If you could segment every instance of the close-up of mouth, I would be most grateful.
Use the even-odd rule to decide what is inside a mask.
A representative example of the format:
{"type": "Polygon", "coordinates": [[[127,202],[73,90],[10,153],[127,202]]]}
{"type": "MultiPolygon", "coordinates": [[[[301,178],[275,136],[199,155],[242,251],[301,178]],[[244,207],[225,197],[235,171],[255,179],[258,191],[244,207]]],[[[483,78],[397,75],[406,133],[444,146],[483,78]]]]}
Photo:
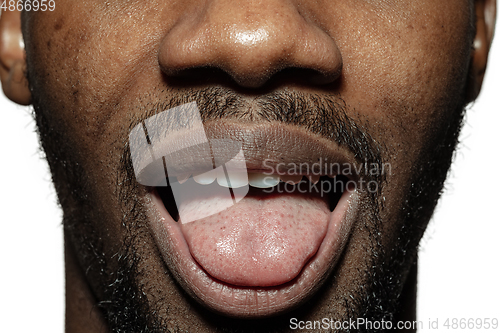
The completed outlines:
{"type": "Polygon", "coordinates": [[[342,149],[334,149],[324,140],[293,127],[274,124],[275,126],[240,127],[228,125],[223,129],[206,126],[209,138],[239,138],[247,170],[197,173],[190,163],[177,159],[183,170],[192,170],[176,176],[167,175],[171,184],[164,186],[148,186],[152,228],[162,256],[178,281],[189,294],[209,308],[225,315],[250,318],[271,316],[293,309],[313,295],[321,286],[341,256],[356,215],[358,176],[347,174],[346,168],[355,164],[342,149]],[[276,144],[262,144],[261,138],[268,138],[272,133],[276,144]]]}
{"type": "Polygon", "coordinates": [[[497,329],[494,259],[499,252],[495,229],[497,176],[476,181],[486,165],[495,165],[496,120],[498,108],[496,50],[498,0],[386,1],[311,1],[307,0],[205,1],[16,1],[3,1],[0,11],[0,102],[3,143],[2,253],[5,318],[0,325],[0,332],[49,330],[55,332],[132,332],[247,333],[323,332],[364,333],[393,331],[410,333],[454,327],[466,320],[468,330],[497,329]]]}

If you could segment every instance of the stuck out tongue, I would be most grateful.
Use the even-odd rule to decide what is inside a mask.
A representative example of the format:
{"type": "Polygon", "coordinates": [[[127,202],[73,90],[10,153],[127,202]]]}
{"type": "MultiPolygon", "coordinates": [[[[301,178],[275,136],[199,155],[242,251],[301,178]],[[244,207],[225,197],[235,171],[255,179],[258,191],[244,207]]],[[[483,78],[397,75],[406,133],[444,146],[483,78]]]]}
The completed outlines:
{"type": "Polygon", "coordinates": [[[241,201],[234,205],[217,196],[193,199],[182,203],[179,208],[183,215],[190,214],[208,216],[193,222],[182,224],[181,228],[193,257],[209,275],[219,280],[232,285],[263,287],[281,285],[295,278],[319,248],[327,231],[330,212],[324,199],[310,194],[293,193],[289,194],[266,194],[261,190],[253,190],[241,201]],[[229,208],[221,211],[216,208],[226,204],[229,208]],[[210,210],[220,211],[210,216],[210,210]]]}

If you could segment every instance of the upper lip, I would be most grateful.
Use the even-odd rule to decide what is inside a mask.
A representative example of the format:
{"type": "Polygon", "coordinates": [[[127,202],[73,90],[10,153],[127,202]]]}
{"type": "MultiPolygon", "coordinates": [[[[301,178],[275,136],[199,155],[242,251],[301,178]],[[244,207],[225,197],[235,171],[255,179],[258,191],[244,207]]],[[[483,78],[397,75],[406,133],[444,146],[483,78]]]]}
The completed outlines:
{"type": "Polygon", "coordinates": [[[271,165],[278,173],[287,173],[293,164],[301,164],[310,166],[319,161],[334,163],[344,167],[357,163],[351,154],[334,142],[293,125],[288,125],[276,122],[244,125],[233,122],[213,122],[206,125],[206,131],[209,138],[214,139],[231,139],[241,143],[245,156],[246,165],[248,170],[258,172],[266,172],[271,165]]]}
{"type": "MultiPolygon", "coordinates": [[[[164,161],[158,156],[164,156],[168,167],[168,176],[173,177],[181,175],[195,175],[209,171],[234,157],[235,151],[233,143],[237,143],[243,152],[247,172],[255,172],[286,174],[299,168],[304,175],[312,173],[317,174],[334,176],[349,169],[358,162],[351,153],[336,143],[321,136],[307,131],[296,126],[275,122],[251,124],[220,120],[206,123],[204,127],[207,138],[212,144],[218,140],[223,140],[224,148],[210,154],[204,154],[204,150],[211,149],[208,145],[194,145],[187,149],[175,149],[179,141],[199,143],[199,133],[187,131],[181,133],[182,140],[173,140],[166,136],[155,144],[154,154],[158,159],[152,163],[136,162],[143,167],[135,172],[140,184],[151,186],[160,185],[157,180],[166,176],[163,171],[164,161]],[[317,170],[319,166],[326,164],[330,167],[317,170]],[[330,170],[334,170],[334,174],[330,174],[330,170]]],[[[358,176],[349,171],[348,177],[355,180],[358,176]]],[[[135,159],[144,159],[144,156],[139,156],[135,159]]]]}

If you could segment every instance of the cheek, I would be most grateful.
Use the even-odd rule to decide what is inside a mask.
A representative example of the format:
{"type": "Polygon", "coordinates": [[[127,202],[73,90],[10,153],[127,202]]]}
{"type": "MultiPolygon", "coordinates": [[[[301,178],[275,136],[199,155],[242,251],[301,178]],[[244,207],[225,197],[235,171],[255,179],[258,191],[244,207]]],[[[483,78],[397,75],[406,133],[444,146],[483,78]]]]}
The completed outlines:
{"type": "Polygon", "coordinates": [[[405,11],[390,12],[383,10],[383,14],[373,15],[378,11],[372,8],[371,15],[368,9],[346,20],[353,23],[342,28],[339,41],[344,61],[343,82],[340,89],[341,95],[356,112],[360,119],[370,123],[370,127],[378,128],[379,141],[387,144],[388,148],[404,155],[412,153],[417,157],[419,151],[427,148],[433,139],[464,102],[467,73],[471,54],[470,14],[463,3],[455,1],[441,1],[442,10],[437,12],[433,3],[421,1],[405,11]],[[400,147],[407,147],[404,151],[400,147]],[[449,13],[443,16],[443,12],[449,13]]]}
{"type": "MultiPolygon", "coordinates": [[[[416,174],[432,157],[437,145],[444,140],[444,135],[452,117],[457,117],[457,110],[464,106],[466,80],[471,53],[472,37],[469,32],[471,19],[462,2],[445,0],[439,3],[443,8],[437,14],[435,8],[425,1],[414,4],[413,10],[403,15],[386,11],[378,16],[373,15],[374,7],[363,6],[359,11],[343,18],[342,23],[332,28],[332,35],[336,36],[343,58],[344,64],[340,95],[353,111],[352,116],[367,128],[375,140],[383,146],[386,161],[391,167],[383,197],[386,207],[384,220],[394,222],[385,224],[384,228],[394,228],[400,226],[398,212],[400,212],[416,174]],[[447,13],[446,17],[441,17],[439,13],[447,13]]],[[[398,234],[393,230],[386,234],[398,234]]]]}
{"type": "Polygon", "coordinates": [[[125,125],[126,115],[138,104],[137,97],[143,92],[153,91],[161,79],[161,73],[158,67],[156,47],[160,41],[163,29],[174,21],[162,20],[162,12],[154,8],[153,1],[146,5],[152,9],[133,1],[125,1],[119,4],[113,3],[109,9],[105,4],[90,4],[85,2],[74,5],[62,1],[55,12],[39,12],[26,18],[25,23],[26,49],[29,61],[30,83],[36,94],[36,102],[54,130],[61,132],[68,140],[67,144],[79,157],[79,164],[98,159],[109,159],[110,147],[116,146],[116,140],[127,135],[125,125]]]}
{"type": "Polygon", "coordinates": [[[61,5],[55,13],[38,13],[28,20],[26,27],[28,39],[27,44],[28,58],[33,61],[30,67],[32,86],[38,91],[44,105],[48,105],[52,111],[50,117],[66,122],[70,117],[72,122],[82,120],[91,128],[103,107],[117,103],[133,83],[135,77],[134,72],[138,72],[137,63],[141,62],[143,69],[148,65],[144,63],[144,57],[137,59],[139,49],[145,54],[146,43],[149,32],[136,24],[136,20],[126,19],[129,15],[118,12],[112,19],[106,15],[102,8],[95,6],[92,11],[84,10],[83,6],[65,6],[61,5]],[[134,28],[135,34],[123,33],[134,28]]]}

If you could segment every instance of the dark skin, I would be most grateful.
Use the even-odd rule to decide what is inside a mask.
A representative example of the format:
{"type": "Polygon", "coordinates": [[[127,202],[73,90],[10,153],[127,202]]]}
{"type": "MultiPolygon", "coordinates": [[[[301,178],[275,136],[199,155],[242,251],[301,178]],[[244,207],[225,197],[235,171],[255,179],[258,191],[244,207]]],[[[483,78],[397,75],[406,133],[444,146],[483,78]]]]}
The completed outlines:
{"type": "Polygon", "coordinates": [[[480,91],[495,23],[495,1],[406,1],[213,1],[113,2],[86,1],[77,3],[60,0],[54,12],[32,13],[4,12],[1,19],[0,74],[5,95],[19,104],[33,104],[40,135],[64,214],[66,267],[66,332],[165,330],[209,332],[219,328],[229,331],[287,331],[289,317],[311,320],[365,317],[377,320],[407,320],[415,317],[417,246],[439,197],[460,129],[464,106],[475,99],[480,91]],[[261,129],[276,152],[286,147],[281,139],[272,140],[275,128],[299,138],[306,149],[322,144],[356,164],[365,160],[391,164],[391,174],[379,179],[380,191],[374,194],[363,191],[356,192],[357,204],[340,248],[331,251],[323,263],[326,272],[314,280],[314,286],[297,294],[300,302],[279,301],[276,310],[266,308],[258,301],[239,308],[235,299],[223,304],[212,301],[205,291],[196,291],[189,275],[183,273],[182,254],[163,237],[159,214],[152,202],[153,190],[137,183],[131,170],[127,138],[131,127],[160,110],[191,101],[199,102],[203,119],[214,136],[236,131],[249,156],[260,148],[252,145],[261,129]],[[301,117],[282,117],[290,108],[290,101],[299,101],[311,112],[301,117]],[[329,107],[314,106],[312,95],[325,102],[329,107]],[[24,38],[25,53],[19,41],[24,38]]]}

